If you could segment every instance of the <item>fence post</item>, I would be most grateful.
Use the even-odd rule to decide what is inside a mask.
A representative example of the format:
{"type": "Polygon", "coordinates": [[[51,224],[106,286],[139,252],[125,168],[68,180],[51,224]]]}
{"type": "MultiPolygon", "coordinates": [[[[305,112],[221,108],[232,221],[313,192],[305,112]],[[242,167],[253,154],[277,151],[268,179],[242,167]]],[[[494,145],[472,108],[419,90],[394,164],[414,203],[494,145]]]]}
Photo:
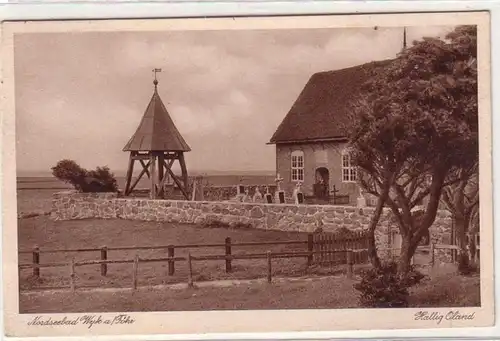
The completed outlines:
{"type": "Polygon", "coordinates": [[[431,244],[430,250],[431,258],[430,263],[431,267],[434,267],[435,261],[435,244],[433,241],[431,244]]]}
{"type": "Polygon", "coordinates": [[[347,262],[347,276],[350,280],[353,276],[353,251],[351,250],[347,250],[346,254],[347,262]]]}
{"type": "Polygon", "coordinates": [[[271,255],[271,251],[267,251],[267,259],[268,267],[267,278],[267,282],[270,283],[272,282],[272,266],[271,268],[272,262],[271,263],[272,258],[271,255]]]}
{"type": "Polygon", "coordinates": [[[229,237],[228,236],[225,240],[225,249],[226,263],[225,268],[226,266],[226,273],[228,273],[232,272],[232,267],[231,260],[230,255],[231,257],[231,238],[229,237]]]}
{"type": "MultiPolygon", "coordinates": [[[[170,260],[168,260],[168,275],[170,276],[174,275],[175,269],[175,261],[172,259],[170,260]]],[[[175,249],[173,245],[169,245],[167,251],[167,256],[170,258],[173,258],[175,254],[175,249]]]]}
{"type": "Polygon", "coordinates": [[[192,262],[192,258],[190,253],[188,252],[187,260],[188,264],[188,286],[189,288],[193,288],[194,286],[193,279],[192,262]]]}
{"type": "Polygon", "coordinates": [[[33,276],[37,278],[40,277],[40,269],[38,266],[40,263],[40,254],[39,247],[35,245],[34,249],[33,250],[33,264],[37,266],[38,267],[33,267],[33,276]]]}
{"type": "MultiPolygon", "coordinates": [[[[106,261],[107,259],[107,246],[103,246],[101,249],[101,260],[106,261]]],[[[106,263],[102,263],[101,266],[101,274],[102,276],[106,276],[107,274],[107,265],[106,263]]]]}
{"type": "Polygon", "coordinates": [[[137,280],[138,272],[139,258],[137,254],[136,254],[134,259],[133,268],[133,281],[132,286],[133,290],[136,290],[137,288],[137,280]]]}
{"type": "Polygon", "coordinates": [[[75,272],[75,261],[74,256],[71,260],[70,265],[70,283],[71,291],[74,292],[76,287],[75,280],[76,275],[75,272]]]}
{"type": "Polygon", "coordinates": [[[312,265],[313,257],[313,253],[312,255],[313,250],[314,242],[312,233],[309,233],[308,236],[307,244],[307,248],[309,253],[307,260],[307,265],[308,267],[312,265]]]}

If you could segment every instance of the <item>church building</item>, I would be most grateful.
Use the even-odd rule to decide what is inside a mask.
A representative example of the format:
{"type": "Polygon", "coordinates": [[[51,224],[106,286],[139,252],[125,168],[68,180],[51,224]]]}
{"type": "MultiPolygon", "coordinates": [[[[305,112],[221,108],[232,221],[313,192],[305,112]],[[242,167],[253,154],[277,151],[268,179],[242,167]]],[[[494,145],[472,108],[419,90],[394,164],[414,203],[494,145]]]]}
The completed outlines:
{"type": "MultiPolygon", "coordinates": [[[[298,182],[302,184],[301,189],[305,196],[328,201],[333,197],[333,203],[355,205],[360,193],[360,189],[357,182],[357,170],[352,161],[347,146],[348,141],[345,128],[347,122],[352,101],[359,95],[364,84],[374,75],[377,70],[391,63],[392,59],[376,61],[343,69],[316,73],[311,77],[270,140],[269,144],[274,144],[276,148],[276,170],[282,180],[282,188],[287,193],[292,193],[298,182]]],[[[402,50],[406,49],[407,45],[406,27],[403,27],[402,38],[402,50]]]]}
{"type": "Polygon", "coordinates": [[[343,204],[356,204],[356,200],[359,195],[359,189],[357,183],[357,172],[351,161],[347,145],[347,139],[344,125],[348,117],[350,103],[360,92],[363,84],[372,76],[376,69],[388,64],[390,60],[364,64],[340,70],[321,72],[312,75],[290,110],[276,130],[269,143],[276,145],[276,168],[277,172],[283,180],[282,186],[286,193],[291,193],[298,182],[302,182],[302,190],[306,197],[313,197],[319,199],[328,199],[334,195],[343,204]]]}

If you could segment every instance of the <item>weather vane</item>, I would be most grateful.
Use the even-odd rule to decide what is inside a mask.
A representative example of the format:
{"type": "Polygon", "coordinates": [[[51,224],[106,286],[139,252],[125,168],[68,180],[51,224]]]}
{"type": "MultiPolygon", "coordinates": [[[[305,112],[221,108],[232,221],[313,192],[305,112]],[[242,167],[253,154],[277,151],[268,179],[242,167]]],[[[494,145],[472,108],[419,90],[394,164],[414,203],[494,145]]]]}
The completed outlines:
{"type": "Polygon", "coordinates": [[[154,73],[154,82],[153,82],[155,86],[156,87],[158,83],[157,77],[157,73],[160,72],[162,72],[162,69],[160,68],[155,68],[151,71],[154,73]]]}

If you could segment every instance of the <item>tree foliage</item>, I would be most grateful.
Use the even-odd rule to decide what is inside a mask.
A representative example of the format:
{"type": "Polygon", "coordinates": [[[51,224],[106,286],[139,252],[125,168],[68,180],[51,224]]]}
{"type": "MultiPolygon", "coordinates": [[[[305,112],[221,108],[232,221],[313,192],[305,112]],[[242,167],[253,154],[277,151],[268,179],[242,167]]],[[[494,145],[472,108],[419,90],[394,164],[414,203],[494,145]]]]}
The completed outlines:
{"type": "Polygon", "coordinates": [[[117,192],[118,190],[117,182],[113,174],[107,166],[102,167],[98,167],[94,170],[89,171],[83,168],[74,161],[72,160],[65,159],[58,162],[55,166],[51,168],[53,176],[64,182],[71,184],[77,190],[83,192],[117,192]]]}
{"type": "Polygon", "coordinates": [[[459,26],[443,40],[436,38],[425,38],[415,43],[387,65],[378,69],[375,76],[366,84],[361,96],[354,102],[350,119],[349,136],[353,152],[353,158],[360,170],[360,183],[364,190],[379,198],[379,204],[390,208],[398,224],[403,241],[399,267],[400,272],[407,272],[416,247],[435,219],[442,191],[445,186],[460,180],[460,169],[470,168],[477,159],[478,149],[477,69],[476,65],[477,51],[476,28],[472,26],[459,26]],[[424,198],[426,202],[418,218],[412,211],[424,198]]]}

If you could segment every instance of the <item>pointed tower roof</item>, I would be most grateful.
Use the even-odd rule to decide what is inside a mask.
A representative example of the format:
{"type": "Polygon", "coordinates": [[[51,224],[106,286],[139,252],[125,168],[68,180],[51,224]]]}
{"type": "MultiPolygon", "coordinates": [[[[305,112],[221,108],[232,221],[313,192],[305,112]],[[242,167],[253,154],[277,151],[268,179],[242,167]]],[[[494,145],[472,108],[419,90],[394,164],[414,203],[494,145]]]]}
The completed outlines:
{"type": "Polygon", "coordinates": [[[153,95],[141,121],[135,133],[124,147],[122,151],[178,151],[187,152],[191,150],[176,127],[160,97],[157,90],[158,81],[155,79],[154,83],[155,87],[153,95]]]}

